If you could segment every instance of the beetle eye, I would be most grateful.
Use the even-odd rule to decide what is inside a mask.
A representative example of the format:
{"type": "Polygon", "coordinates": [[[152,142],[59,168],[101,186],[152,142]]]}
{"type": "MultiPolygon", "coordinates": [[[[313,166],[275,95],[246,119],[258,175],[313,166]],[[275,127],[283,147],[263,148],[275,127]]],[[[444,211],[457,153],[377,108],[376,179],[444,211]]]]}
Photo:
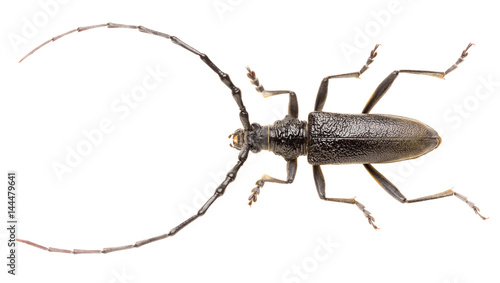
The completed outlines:
{"type": "Polygon", "coordinates": [[[231,141],[230,146],[239,150],[241,149],[243,144],[244,144],[244,132],[240,129],[239,129],[234,132],[235,133],[230,134],[228,138],[232,140],[231,141]]]}
{"type": "Polygon", "coordinates": [[[234,134],[234,133],[228,136],[229,139],[232,139],[232,143],[229,144],[230,147],[237,148],[239,147],[239,143],[240,139],[239,134],[234,134]]]}

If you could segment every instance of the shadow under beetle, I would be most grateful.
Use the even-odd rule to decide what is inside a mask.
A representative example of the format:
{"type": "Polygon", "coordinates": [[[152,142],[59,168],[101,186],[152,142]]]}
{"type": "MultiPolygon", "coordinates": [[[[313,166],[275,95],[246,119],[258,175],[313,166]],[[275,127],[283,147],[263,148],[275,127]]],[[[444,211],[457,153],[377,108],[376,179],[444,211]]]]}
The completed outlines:
{"type": "Polygon", "coordinates": [[[288,114],[282,119],[269,126],[262,126],[256,123],[250,123],[248,114],[242,100],[240,89],[233,84],[229,76],[221,70],[205,55],[176,37],[141,26],[108,23],[99,25],[80,27],[57,36],[45,42],[23,57],[20,62],[48,43],[69,34],[101,27],[137,29],[141,32],[165,38],[196,55],[218,75],[221,80],[230,90],[240,110],[239,115],[243,128],[237,130],[229,136],[232,140],[231,146],[239,150],[238,161],[228,173],[213,195],[195,214],[165,234],[139,241],[134,244],[107,248],[100,250],[84,250],[80,249],[68,250],[41,246],[30,241],[20,239],[16,240],[51,252],[80,254],[105,253],[134,248],[172,236],[206,212],[216,199],[223,195],[227,187],[236,177],[237,173],[246,160],[250,151],[257,153],[263,150],[269,150],[287,160],[287,177],[284,181],[264,174],[257,182],[249,198],[249,205],[257,201],[257,196],[266,182],[289,184],[293,182],[297,171],[297,157],[307,156],[308,161],[313,167],[314,180],[320,199],[330,201],[357,205],[374,229],[378,229],[370,212],[354,198],[335,198],[325,197],[325,181],[320,165],[337,164],[362,164],[382,188],[401,203],[411,203],[436,199],[451,196],[456,196],[467,204],[483,219],[488,219],[479,213],[479,209],[464,196],[450,189],[443,192],[414,199],[407,199],[393,184],[370,164],[394,162],[416,158],[429,152],[439,146],[441,139],[434,129],[416,120],[399,116],[380,114],[369,114],[372,109],[388,90],[400,73],[424,75],[443,78],[460,64],[468,54],[468,50],[473,44],[469,44],[456,62],[444,72],[413,70],[395,70],[379,84],[360,114],[350,114],[330,113],[322,111],[328,92],[329,79],[348,78],[359,78],[367,69],[377,55],[376,51],[379,45],[375,46],[365,64],[359,71],[355,72],[325,77],[321,82],[314,106],[314,112],[309,113],[307,121],[298,120],[298,104],[296,94],[288,90],[266,90],[258,80],[254,71],[247,67],[248,76],[258,92],[267,97],[283,94],[289,94],[288,114]]]}

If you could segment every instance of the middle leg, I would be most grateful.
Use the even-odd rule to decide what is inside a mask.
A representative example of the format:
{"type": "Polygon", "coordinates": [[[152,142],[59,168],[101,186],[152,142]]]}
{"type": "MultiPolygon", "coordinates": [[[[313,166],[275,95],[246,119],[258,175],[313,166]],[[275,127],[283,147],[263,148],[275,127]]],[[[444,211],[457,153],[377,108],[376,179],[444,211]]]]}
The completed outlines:
{"type": "Polygon", "coordinates": [[[374,59],[377,55],[376,51],[380,44],[377,44],[371,52],[369,57],[364,66],[357,72],[343,74],[330,76],[324,78],[321,83],[318,92],[317,97],[315,103],[314,111],[322,111],[327,97],[329,80],[335,78],[360,78],[361,74],[362,74],[368,69],[370,64],[374,61],[374,59]]]}
{"type": "Polygon", "coordinates": [[[375,219],[374,218],[369,211],[366,210],[364,205],[355,200],[355,198],[327,198],[325,194],[325,180],[320,165],[313,165],[313,173],[316,186],[319,197],[323,200],[351,204],[355,204],[363,213],[367,219],[369,224],[373,226],[374,229],[379,229],[374,223],[375,219]]]}

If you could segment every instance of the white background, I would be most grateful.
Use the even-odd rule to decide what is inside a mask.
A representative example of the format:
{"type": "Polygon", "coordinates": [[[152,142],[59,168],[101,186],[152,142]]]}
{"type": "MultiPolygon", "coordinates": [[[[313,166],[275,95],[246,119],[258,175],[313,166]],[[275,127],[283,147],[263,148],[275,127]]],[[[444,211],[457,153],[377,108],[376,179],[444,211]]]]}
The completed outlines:
{"type": "MultiPolygon", "coordinates": [[[[17,170],[19,181],[18,207],[19,237],[57,248],[97,249],[130,243],[166,232],[185,219],[211,194],[216,183],[236,161],[237,151],[228,147],[227,135],[239,127],[238,110],[228,90],[197,57],[163,39],[134,31],[100,29],[72,35],[46,46],[18,65],[21,56],[51,37],[77,27],[112,22],[144,26],[174,35],[206,54],[240,86],[252,122],[268,124],[285,115],[288,96],[263,99],[248,82],[244,67],[251,66],[267,89],[292,89],[298,94],[301,120],[312,110],[319,83],[327,75],[358,71],[374,45],[381,42],[378,57],[361,79],[332,80],[325,111],[359,113],[380,81],[395,69],[418,69],[443,71],[453,64],[470,41],[476,43],[465,62],[444,80],[402,74],[371,113],[387,113],[415,118],[437,129],[443,138],[440,148],[418,160],[375,166],[395,183],[409,199],[454,188],[474,201],[490,219],[484,222],[456,197],[409,205],[401,205],[381,189],[360,165],[323,167],[329,197],[357,197],[375,217],[380,230],[375,232],[355,206],[319,201],[307,158],[300,158],[296,181],[291,185],[266,184],[253,208],[249,208],[246,200],[255,181],[264,173],[281,178],[285,176],[285,160],[268,152],[251,156],[227,191],[204,216],[171,238],[136,249],[103,255],[74,255],[50,253],[25,245],[19,245],[17,278],[0,272],[10,282],[286,282],[498,282],[500,218],[498,171],[498,128],[499,88],[497,8],[487,1],[272,1],[217,0],[201,1],[78,1],[57,2],[45,0],[1,4],[1,42],[0,171],[17,170]],[[59,182],[53,168],[54,161],[64,164],[69,149],[87,140],[82,132],[96,130],[103,119],[112,120],[114,128],[59,182]],[[168,77],[151,89],[125,118],[110,107],[141,86],[148,75],[147,68],[168,72],[168,77]],[[494,81],[488,90],[483,82],[494,81]],[[346,46],[356,53],[346,53],[346,46]]],[[[1,256],[6,255],[7,232],[2,228],[1,256]]],[[[0,207],[6,212],[5,192],[0,207]]]]}

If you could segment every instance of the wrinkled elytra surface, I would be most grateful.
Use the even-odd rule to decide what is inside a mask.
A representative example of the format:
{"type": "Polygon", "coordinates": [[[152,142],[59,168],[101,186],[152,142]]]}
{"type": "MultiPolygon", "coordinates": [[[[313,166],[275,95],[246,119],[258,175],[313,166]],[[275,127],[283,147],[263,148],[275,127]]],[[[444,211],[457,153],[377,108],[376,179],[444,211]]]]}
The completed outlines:
{"type": "Polygon", "coordinates": [[[344,114],[321,112],[311,112],[308,118],[308,133],[309,137],[307,158],[309,163],[313,165],[382,163],[399,161],[418,157],[429,152],[438,146],[441,140],[436,131],[430,127],[414,119],[392,115],[364,114],[344,114]]]}

